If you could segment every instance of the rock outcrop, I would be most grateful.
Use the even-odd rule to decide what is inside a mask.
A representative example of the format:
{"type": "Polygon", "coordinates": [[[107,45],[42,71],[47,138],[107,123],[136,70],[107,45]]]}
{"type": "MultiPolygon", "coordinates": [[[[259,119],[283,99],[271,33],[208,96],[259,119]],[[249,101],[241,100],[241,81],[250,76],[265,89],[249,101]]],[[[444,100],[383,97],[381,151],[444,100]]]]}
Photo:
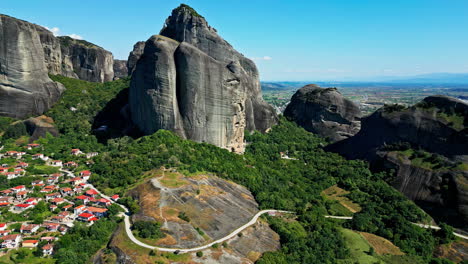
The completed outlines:
{"type": "Polygon", "coordinates": [[[34,25],[39,34],[44,51],[44,59],[49,73],[55,75],[62,75],[68,77],[94,82],[104,82],[113,80],[114,76],[113,65],[113,58],[112,53],[96,45],[84,40],[80,40],[65,36],[56,37],[48,30],[38,25],[34,25]]]}
{"type": "MultiPolygon", "coordinates": [[[[209,143],[241,153],[244,147],[243,140],[244,130],[258,130],[264,132],[277,121],[274,109],[262,100],[258,72],[254,63],[237,52],[210,27],[204,19],[188,6],[182,5],[172,12],[160,34],[152,37],[145,43],[144,50],[133,71],[130,92],[130,106],[133,122],[146,134],[151,134],[160,129],[167,129],[175,132],[181,137],[201,142],[209,143]]],[[[138,57],[138,52],[142,45],[137,43],[129,59],[129,73],[131,69],[132,57],[138,57]]]]}
{"type": "Polygon", "coordinates": [[[145,45],[145,41],[139,41],[134,45],[133,49],[130,53],[127,62],[127,70],[129,77],[133,72],[133,71],[135,68],[137,63],[144,51],[145,45]]]}
{"type": "Polygon", "coordinates": [[[118,79],[120,78],[127,77],[128,75],[127,61],[125,60],[114,60],[113,70],[114,72],[114,79],[118,79]]]}
{"type": "Polygon", "coordinates": [[[3,15],[0,15],[0,115],[19,118],[41,114],[51,107],[59,98],[64,88],[62,85],[51,80],[48,76],[48,70],[44,58],[45,57],[39,34],[37,30],[37,26],[27,22],[3,15]]]}
{"type": "Polygon", "coordinates": [[[350,159],[365,159],[372,160],[376,158],[375,154],[382,146],[394,144],[401,142],[407,142],[416,148],[420,147],[430,152],[437,153],[452,158],[467,160],[468,150],[468,105],[462,101],[457,99],[445,96],[431,96],[424,99],[423,101],[412,107],[406,107],[399,105],[389,105],[382,108],[362,120],[360,132],[353,137],[329,146],[327,150],[336,151],[350,159]]]}
{"type": "Polygon", "coordinates": [[[49,117],[43,115],[38,117],[32,118],[30,118],[22,122],[25,124],[26,128],[27,131],[30,136],[30,141],[32,142],[40,138],[41,137],[45,138],[48,133],[52,135],[53,136],[58,136],[59,132],[57,128],[55,127],[53,119],[49,117]]]}
{"type": "Polygon", "coordinates": [[[340,92],[335,88],[322,88],[312,84],[299,89],[293,96],[289,104],[284,111],[284,116],[290,120],[294,121],[308,131],[319,135],[326,138],[333,143],[350,137],[356,134],[360,129],[360,122],[361,112],[357,104],[348,99],[344,98],[340,92]]]}

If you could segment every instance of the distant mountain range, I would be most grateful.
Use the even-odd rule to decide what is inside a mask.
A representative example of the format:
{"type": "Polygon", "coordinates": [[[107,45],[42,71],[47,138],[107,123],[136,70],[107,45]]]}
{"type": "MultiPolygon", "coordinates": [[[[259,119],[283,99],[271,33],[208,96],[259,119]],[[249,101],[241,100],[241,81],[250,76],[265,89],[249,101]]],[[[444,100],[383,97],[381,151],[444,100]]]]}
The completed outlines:
{"type": "Polygon", "coordinates": [[[428,83],[435,84],[433,83],[448,84],[468,84],[468,73],[430,73],[432,74],[427,74],[412,76],[397,76],[399,77],[393,76],[381,77],[375,78],[375,81],[383,82],[400,83],[428,83]]]}
{"type": "Polygon", "coordinates": [[[427,74],[411,76],[384,76],[365,79],[359,79],[355,78],[351,79],[330,81],[289,81],[267,82],[261,82],[262,88],[264,90],[268,90],[272,91],[277,90],[282,90],[302,87],[308,84],[317,84],[323,86],[352,86],[365,84],[369,85],[390,84],[400,85],[403,84],[415,84],[436,85],[440,84],[453,85],[468,85],[468,73],[430,73],[432,74],[427,74]]]}

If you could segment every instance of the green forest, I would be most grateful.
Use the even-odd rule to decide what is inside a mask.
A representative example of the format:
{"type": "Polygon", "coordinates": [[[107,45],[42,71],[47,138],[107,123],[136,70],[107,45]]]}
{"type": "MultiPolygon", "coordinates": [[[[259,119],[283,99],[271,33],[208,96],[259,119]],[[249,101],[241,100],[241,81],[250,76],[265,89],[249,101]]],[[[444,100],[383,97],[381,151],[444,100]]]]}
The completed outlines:
{"type": "MultiPolygon", "coordinates": [[[[426,221],[429,216],[384,181],[390,176],[385,173],[371,173],[366,162],[355,160],[347,160],[336,154],[323,151],[326,140],[308,132],[283,118],[268,134],[246,133],[247,148],[244,155],[238,155],[212,145],[183,140],[171,132],[160,130],[152,135],[136,138],[126,136],[115,138],[102,142],[92,131],[94,119],[117,95],[129,87],[129,79],[99,84],[58,76],[50,76],[54,80],[63,83],[67,88],[61,100],[45,114],[53,118],[61,134],[57,137],[48,136],[37,141],[44,145],[45,153],[59,159],[67,159],[71,148],[79,148],[85,152],[96,151],[100,154],[89,167],[93,172],[92,183],[107,194],[119,193],[122,197],[129,188],[141,181],[145,172],[162,166],[176,168],[184,173],[209,172],[247,187],[253,194],[262,209],[280,209],[294,211],[296,215],[295,221],[286,221],[276,218],[268,217],[271,227],[281,236],[281,251],[265,253],[257,263],[335,263],[348,260],[349,250],[339,229],[343,227],[375,234],[390,240],[411,258],[413,263],[428,263],[436,260],[431,257],[435,246],[452,240],[441,234],[417,227],[411,222],[426,221]],[[320,192],[333,185],[337,185],[350,192],[348,197],[363,208],[349,221],[330,220],[323,216],[328,214],[326,202],[320,192]],[[284,152],[294,159],[282,159],[279,152],[284,152]]],[[[79,226],[63,237],[59,243],[59,251],[54,257],[61,263],[85,263],[94,253],[105,245],[116,226],[117,219],[111,216],[108,220],[100,221],[90,228],[79,226]]],[[[150,232],[144,230],[147,223],[141,223],[134,229],[148,237],[159,236],[159,232],[152,226],[150,232]]],[[[132,211],[138,210],[137,202],[125,197],[124,204],[133,204],[132,211]]],[[[4,132],[9,129],[8,121],[2,121],[0,126],[4,132]]],[[[1,140],[11,144],[14,138],[1,140]]]]}

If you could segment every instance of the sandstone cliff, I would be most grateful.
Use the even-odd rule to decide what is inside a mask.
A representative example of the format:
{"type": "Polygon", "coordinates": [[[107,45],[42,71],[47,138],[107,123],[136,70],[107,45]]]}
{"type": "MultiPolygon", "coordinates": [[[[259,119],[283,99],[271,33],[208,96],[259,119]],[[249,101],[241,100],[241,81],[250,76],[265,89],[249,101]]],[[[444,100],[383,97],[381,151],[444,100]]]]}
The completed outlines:
{"type": "Polygon", "coordinates": [[[0,15],[0,115],[18,118],[22,118],[34,115],[39,115],[46,111],[54,103],[58,100],[64,88],[62,85],[52,81],[48,76],[48,70],[44,58],[45,57],[39,34],[36,26],[27,22],[3,15],[0,15]]]}
{"type": "Polygon", "coordinates": [[[182,5],[173,11],[160,35],[153,36],[145,43],[143,53],[132,71],[131,62],[133,58],[137,58],[142,45],[137,43],[129,59],[129,72],[133,72],[130,90],[130,107],[133,121],[145,134],[151,134],[160,129],[172,130],[182,137],[200,142],[206,142],[238,152],[243,152],[243,137],[245,129],[265,131],[277,121],[274,109],[262,100],[258,72],[254,63],[237,52],[210,27],[204,19],[188,6],[182,5]]]}
{"type": "Polygon", "coordinates": [[[290,103],[285,110],[284,116],[290,120],[294,121],[299,125],[303,127],[308,131],[322,136],[333,142],[339,141],[350,137],[356,134],[360,128],[360,119],[361,113],[357,104],[343,97],[336,88],[321,88],[315,85],[307,85],[297,91],[293,96],[290,103]]]}

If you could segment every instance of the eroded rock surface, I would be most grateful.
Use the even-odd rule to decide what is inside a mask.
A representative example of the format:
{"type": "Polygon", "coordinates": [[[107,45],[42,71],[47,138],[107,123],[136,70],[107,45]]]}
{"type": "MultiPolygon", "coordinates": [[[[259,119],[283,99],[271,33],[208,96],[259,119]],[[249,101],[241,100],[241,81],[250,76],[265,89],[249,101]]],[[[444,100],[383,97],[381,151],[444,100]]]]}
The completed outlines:
{"type": "Polygon", "coordinates": [[[59,98],[64,88],[62,85],[51,80],[48,75],[48,71],[44,58],[44,52],[36,26],[30,23],[10,17],[4,15],[0,15],[0,115],[19,118],[41,114],[51,107],[59,98]]]}
{"type": "Polygon", "coordinates": [[[182,5],[172,12],[160,34],[152,37],[144,44],[144,50],[133,69],[133,61],[137,59],[143,44],[137,43],[129,58],[129,72],[133,72],[130,90],[130,107],[133,121],[145,134],[151,134],[161,128],[176,132],[181,137],[201,142],[205,142],[237,152],[242,152],[244,148],[243,137],[245,129],[265,131],[277,121],[274,109],[262,100],[258,72],[254,63],[236,51],[211,28],[204,19],[189,7],[182,5]]]}
{"type": "Polygon", "coordinates": [[[356,134],[360,129],[360,122],[361,112],[357,104],[343,97],[336,88],[322,88],[312,84],[299,89],[293,96],[290,103],[285,110],[284,115],[289,119],[296,122],[299,125],[303,127],[308,131],[319,135],[326,138],[332,142],[336,142],[350,137],[356,134]]]}

